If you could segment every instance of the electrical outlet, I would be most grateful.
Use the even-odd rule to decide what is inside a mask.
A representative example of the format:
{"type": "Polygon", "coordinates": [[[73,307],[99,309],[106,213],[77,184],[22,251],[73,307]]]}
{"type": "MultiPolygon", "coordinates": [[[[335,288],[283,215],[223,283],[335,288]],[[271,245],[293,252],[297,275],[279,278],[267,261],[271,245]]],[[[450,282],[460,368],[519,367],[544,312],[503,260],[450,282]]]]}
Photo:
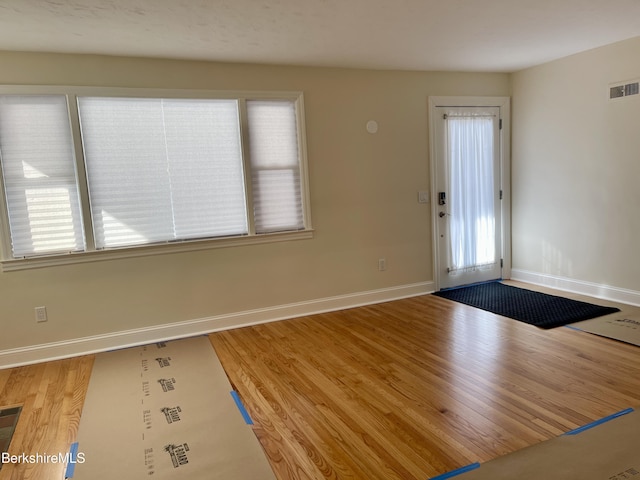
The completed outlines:
{"type": "Polygon", "coordinates": [[[39,307],[35,307],[35,318],[37,323],[41,323],[49,321],[48,320],[47,311],[45,306],[41,306],[39,307]]]}
{"type": "Polygon", "coordinates": [[[384,258],[380,258],[378,262],[378,267],[379,271],[385,271],[386,269],[386,259],[384,258]]]}

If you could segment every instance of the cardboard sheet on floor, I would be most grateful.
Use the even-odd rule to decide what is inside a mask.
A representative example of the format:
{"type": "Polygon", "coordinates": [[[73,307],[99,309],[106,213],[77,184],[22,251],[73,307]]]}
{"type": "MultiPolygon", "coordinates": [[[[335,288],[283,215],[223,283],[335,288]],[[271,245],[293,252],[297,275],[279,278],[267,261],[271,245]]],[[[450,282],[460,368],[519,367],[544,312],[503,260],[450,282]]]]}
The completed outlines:
{"type": "Polygon", "coordinates": [[[575,323],[569,327],[590,333],[610,338],[635,345],[640,347],[640,317],[633,318],[633,315],[626,315],[616,314],[575,323]]]}
{"type": "Polygon", "coordinates": [[[629,409],[566,434],[485,463],[475,465],[435,477],[433,479],[478,480],[609,480],[640,479],[640,412],[629,409]]]}
{"type": "Polygon", "coordinates": [[[76,462],[65,476],[78,480],[117,479],[121,480],[208,479],[275,479],[261,446],[231,394],[232,388],[208,338],[204,336],[97,354],[79,427],[76,462]]]}

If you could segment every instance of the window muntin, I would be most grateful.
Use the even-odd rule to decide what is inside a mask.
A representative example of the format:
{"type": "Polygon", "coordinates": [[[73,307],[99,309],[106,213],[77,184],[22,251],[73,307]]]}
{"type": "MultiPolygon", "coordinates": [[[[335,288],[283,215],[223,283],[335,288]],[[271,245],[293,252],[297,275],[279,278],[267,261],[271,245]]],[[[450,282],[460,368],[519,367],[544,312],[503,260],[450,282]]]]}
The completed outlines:
{"type": "MultiPolygon", "coordinates": [[[[0,101],[56,97],[65,104],[61,111],[67,122],[59,122],[67,132],[68,142],[65,185],[69,192],[74,230],[81,240],[72,246],[17,251],[8,247],[14,244],[14,230],[4,237],[4,260],[8,260],[74,252],[110,251],[116,248],[151,245],[217,238],[219,246],[228,246],[233,239],[247,239],[250,243],[283,239],[296,232],[311,231],[308,215],[306,173],[301,95],[293,93],[257,95],[196,95],[180,90],[176,95],[158,96],[128,89],[112,89],[106,96],[104,89],[78,88],[73,92],[66,88],[64,95],[6,94],[7,86],[0,93],[0,101]],[[144,212],[140,196],[155,206],[148,215],[136,215],[152,224],[136,223],[127,216],[131,209],[144,212]],[[134,103],[152,114],[140,116],[122,107],[134,103]],[[289,152],[284,156],[281,139],[276,142],[278,136],[287,138],[289,152]],[[100,107],[110,110],[111,120],[103,111],[102,122],[98,120],[100,107]],[[266,222],[261,218],[278,218],[282,220],[266,222]],[[115,132],[104,133],[108,123],[115,132]],[[142,186],[131,178],[145,179],[142,186]],[[137,115],[140,126],[131,121],[137,115]],[[113,192],[124,187],[125,194],[113,192]],[[81,174],[76,175],[75,161],[81,174]],[[279,162],[264,159],[280,158],[279,162]],[[287,212],[283,217],[277,209],[287,212]]],[[[3,190],[6,196],[19,182],[10,175],[4,174],[3,190]]],[[[15,135],[10,131],[0,141],[0,156],[15,135]]],[[[0,110],[0,123],[13,124],[6,111],[0,110]]],[[[7,222],[12,210],[8,201],[1,209],[7,222]]],[[[0,157],[4,171],[13,163],[0,157]]],[[[30,219],[23,208],[17,217],[30,219]]],[[[49,87],[50,91],[58,91],[64,87],[49,87]]],[[[21,92],[31,87],[15,87],[21,92]]],[[[27,228],[28,235],[35,234],[27,228]]]]}

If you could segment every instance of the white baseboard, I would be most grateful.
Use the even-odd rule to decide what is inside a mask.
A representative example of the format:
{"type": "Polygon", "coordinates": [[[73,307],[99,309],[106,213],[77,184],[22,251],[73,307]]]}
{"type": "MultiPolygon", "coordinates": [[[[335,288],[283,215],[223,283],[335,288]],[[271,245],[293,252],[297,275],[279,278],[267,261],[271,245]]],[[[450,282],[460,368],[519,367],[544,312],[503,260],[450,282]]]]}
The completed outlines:
{"type": "Polygon", "coordinates": [[[435,287],[433,281],[406,285],[313,300],[204,318],[98,335],[0,351],[0,369],[117,349],[204,334],[218,331],[327,312],[367,305],[427,294],[433,292],[435,287]]]}
{"type": "Polygon", "coordinates": [[[528,283],[554,288],[560,290],[627,304],[640,306],[640,292],[616,287],[562,277],[558,276],[527,271],[513,268],[511,272],[511,279],[528,283]]]}

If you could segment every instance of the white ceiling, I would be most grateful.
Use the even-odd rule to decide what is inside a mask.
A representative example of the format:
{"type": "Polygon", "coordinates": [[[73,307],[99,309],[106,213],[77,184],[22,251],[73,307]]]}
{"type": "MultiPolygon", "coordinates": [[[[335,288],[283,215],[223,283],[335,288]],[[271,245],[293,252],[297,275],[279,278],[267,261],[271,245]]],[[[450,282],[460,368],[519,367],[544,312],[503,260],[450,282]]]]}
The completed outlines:
{"type": "Polygon", "coordinates": [[[640,35],[640,0],[209,0],[0,0],[0,50],[86,53],[258,63],[375,68],[382,69],[476,71],[514,71],[586,50],[640,35]]]}

